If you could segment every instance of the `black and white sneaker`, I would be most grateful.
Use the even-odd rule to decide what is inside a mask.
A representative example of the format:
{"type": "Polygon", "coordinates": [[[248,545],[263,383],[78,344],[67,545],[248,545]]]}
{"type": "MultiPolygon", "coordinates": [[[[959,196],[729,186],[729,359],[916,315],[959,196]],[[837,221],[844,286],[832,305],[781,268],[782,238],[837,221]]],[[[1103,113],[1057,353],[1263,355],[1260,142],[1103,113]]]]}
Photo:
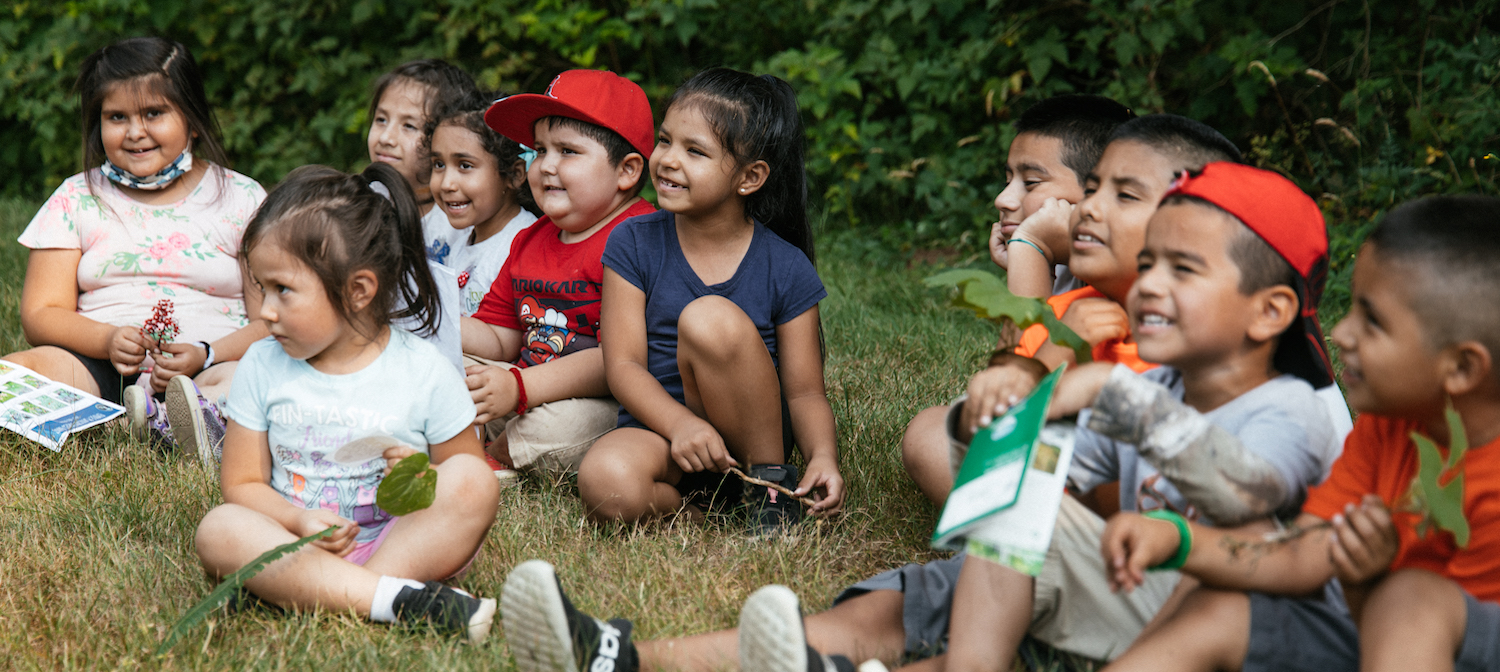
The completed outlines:
{"type": "Polygon", "coordinates": [[[480,643],[486,638],[491,629],[497,607],[496,600],[489,598],[478,598],[466,592],[435,581],[428,581],[421,590],[410,587],[403,587],[393,601],[393,610],[399,622],[410,624],[427,624],[441,632],[465,635],[471,643],[480,643]]]}
{"type": "Polygon", "coordinates": [[[841,655],[826,655],[807,645],[799,601],[795,593],[785,586],[769,585],[759,589],[745,602],[740,615],[738,635],[741,672],[856,672],[852,661],[841,655]]]}
{"type": "MultiPolygon", "coordinates": [[[[801,521],[802,505],[796,499],[766,486],[743,482],[743,496],[747,511],[749,530],[752,536],[759,537],[773,536],[786,531],[801,521]]],[[[798,469],[792,465],[762,464],[749,467],[748,476],[778,484],[794,491],[798,485],[798,469]]]]}
{"type": "Polygon", "coordinates": [[[506,638],[518,669],[524,672],[634,672],[638,667],[635,648],[631,642],[632,623],[625,619],[602,621],[577,611],[564,594],[552,566],[543,560],[529,560],[519,565],[509,574],[502,590],[501,611],[506,638]]]}

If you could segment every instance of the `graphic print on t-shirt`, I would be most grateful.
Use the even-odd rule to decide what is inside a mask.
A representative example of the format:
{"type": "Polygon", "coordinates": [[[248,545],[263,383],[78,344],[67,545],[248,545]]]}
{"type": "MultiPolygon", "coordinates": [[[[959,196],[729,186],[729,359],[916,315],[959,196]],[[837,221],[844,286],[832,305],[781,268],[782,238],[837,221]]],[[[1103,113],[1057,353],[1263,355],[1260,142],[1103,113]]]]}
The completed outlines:
{"type": "MultiPolygon", "coordinates": [[[[519,356],[525,366],[534,366],[573,352],[597,346],[597,339],[580,333],[585,330],[597,334],[597,324],[590,324],[585,307],[598,304],[598,299],[575,301],[565,300],[547,296],[539,297],[533,294],[520,294],[517,303],[517,313],[525,328],[525,345],[519,356]]],[[[576,284],[587,286],[593,284],[578,280],[576,284]]],[[[515,281],[518,289],[524,281],[515,281]]]]}

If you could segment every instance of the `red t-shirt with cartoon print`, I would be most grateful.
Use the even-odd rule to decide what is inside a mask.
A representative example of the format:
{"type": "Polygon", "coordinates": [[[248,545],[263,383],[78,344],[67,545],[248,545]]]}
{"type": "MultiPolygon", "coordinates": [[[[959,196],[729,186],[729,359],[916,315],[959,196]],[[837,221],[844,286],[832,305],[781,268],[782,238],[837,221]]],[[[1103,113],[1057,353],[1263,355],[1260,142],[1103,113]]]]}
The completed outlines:
{"type": "Polygon", "coordinates": [[[624,219],[656,211],[650,203],[642,198],[583,241],[566,245],[560,239],[561,230],[546,215],[516,236],[508,258],[473,317],[492,325],[524,332],[523,346],[516,364],[522,368],[542,363],[573,352],[597,346],[603,274],[602,256],[611,231],[624,219]]]}

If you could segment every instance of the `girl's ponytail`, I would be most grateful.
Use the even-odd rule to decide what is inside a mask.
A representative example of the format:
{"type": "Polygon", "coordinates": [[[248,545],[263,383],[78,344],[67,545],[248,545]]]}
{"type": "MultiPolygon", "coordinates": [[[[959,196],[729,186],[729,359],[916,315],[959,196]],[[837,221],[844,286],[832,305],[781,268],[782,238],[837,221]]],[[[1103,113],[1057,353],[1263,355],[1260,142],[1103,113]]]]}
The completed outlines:
{"type": "Polygon", "coordinates": [[[696,74],[675,91],[667,106],[690,105],[701,111],[718,134],[720,143],[742,165],[763,159],[771,169],[765,186],[746,198],[746,213],[801,250],[814,261],[813,243],[807,216],[807,191],[805,169],[805,138],[794,90],[786,81],[771,75],[756,76],[726,68],[713,68],[696,74]]]}
{"type": "Polygon", "coordinates": [[[369,165],[358,177],[364,181],[369,190],[383,197],[394,213],[383,233],[388,236],[395,263],[395,297],[390,314],[392,320],[411,320],[417,327],[414,332],[424,337],[435,333],[442,317],[438,290],[427,261],[424,245],[420,210],[410,186],[399,172],[388,164],[377,162],[369,165]]]}

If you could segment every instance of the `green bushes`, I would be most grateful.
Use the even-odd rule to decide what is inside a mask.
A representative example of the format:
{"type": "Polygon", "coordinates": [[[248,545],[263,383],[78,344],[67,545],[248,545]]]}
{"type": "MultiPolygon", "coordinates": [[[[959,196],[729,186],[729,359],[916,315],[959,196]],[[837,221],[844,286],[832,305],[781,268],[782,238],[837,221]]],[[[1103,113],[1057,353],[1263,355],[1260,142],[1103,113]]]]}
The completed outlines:
{"type": "Polygon", "coordinates": [[[568,67],[609,67],[639,81],[658,104],[690,72],[718,63],[779,74],[796,85],[810,135],[809,167],[815,201],[830,227],[855,227],[904,243],[953,240],[990,222],[1015,115],[1039,98],[1070,91],[1102,92],[1145,112],[1173,111],[1207,121],[1237,142],[1257,164],[1286,172],[1325,205],[1341,252],[1360,224],[1391,204],[1428,192],[1496,192],[1500,160],[1500,43],[1496,0],[1477,0],[1461,7],[1429,0],[1390,2],[1266,3],[1247,0],[771,0],[757,4],[714,0],[434,0],[343,0],[309,4],[285,1],[80,0],[65,2],[16,2],[0,21],[0,167],[10,176],[3,193],[36,197],[78,169],[76,102],[67,92],[78,61],[90,51],[121,36],[158,33],[184,41],[202,62],[236,168],[268,184],[302,163],[361,164],[369,82],[382,71],[409,58],[440,55],[470,69],[485,87],[537,91],[557,72],[568,67]]]}

